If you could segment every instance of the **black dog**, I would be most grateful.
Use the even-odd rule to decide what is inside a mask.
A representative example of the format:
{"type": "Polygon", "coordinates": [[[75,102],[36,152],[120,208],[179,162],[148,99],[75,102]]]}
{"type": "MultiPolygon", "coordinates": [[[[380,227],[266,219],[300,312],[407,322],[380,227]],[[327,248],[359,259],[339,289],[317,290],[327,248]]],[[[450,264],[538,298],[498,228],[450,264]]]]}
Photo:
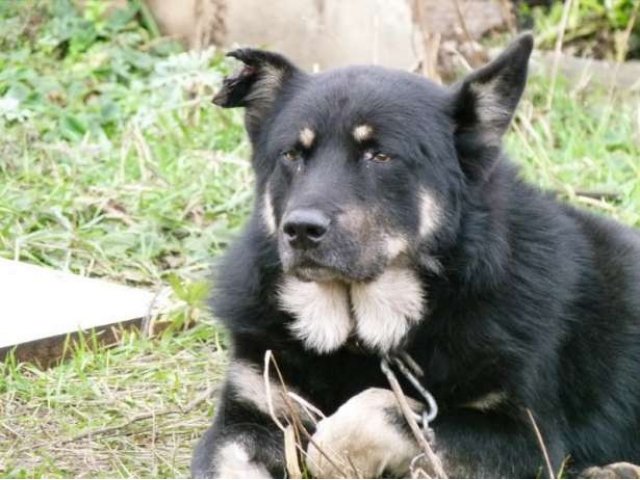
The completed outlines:
{"type": "MultiPolygon", "coordinates": [[[[503,155],[500,145],[525,85],[532,37],[519,37],[498,59],[447,89],[412,74],[375,67],[351,67],[314,75],[305,74],[280,55],[248,48],[230,53],[245,64],[239,73],[227,79],[213,102],[222,107],[244,107],[256,179],[254,212],[243,234],[227,253],[215,283],[214,312],[230,332],[233,346],[230,365],[214,423],[197,447],[192,466],[194,476],[250,477],[285,474],[283,434],[271,417],[285,417],[294,405],[314,437],[307,450],[307,467],[314,476],[361,475],[406,475],[419,450],[405,425],[379,366],[381,357],[406,350],[425,372],[424,383],[437,400],[441,411],[431,426],[435,433],[434,448],[450,477],[532,477],[548,474],[527,410],[538,425],[554,471],[576,476],[588,466],[640,461],[640,236],[634,230],[564,204],[520,181],[516,167],[503,155]],[[263,368],[266,350],[271,350],[288,388],[328,415],[314,428],[306,408],[286,395],[272,368],[270,402],[265,391],[263,368]]],[[[638,475],[633,465],[619,464],[585,472],[590,475],[638,475]]],[[[408,395],[420,398],[408,383],[403,386],[408,395]]]]}

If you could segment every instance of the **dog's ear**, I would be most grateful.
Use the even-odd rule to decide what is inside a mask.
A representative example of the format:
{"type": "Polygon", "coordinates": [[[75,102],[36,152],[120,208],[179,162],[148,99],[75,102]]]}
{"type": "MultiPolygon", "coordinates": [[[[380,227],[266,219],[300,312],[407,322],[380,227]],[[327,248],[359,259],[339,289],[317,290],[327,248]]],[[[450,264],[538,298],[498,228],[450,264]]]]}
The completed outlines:
{"type": "Polygon", "coordinates": [[[235,58],[242,62],[241,68],[236,72],[223,80],[223,86],[213,99],[213,103],[223,108],[246,107],[246,125],[250,135],[256,133],[265,117],[270,111],[279,94],[285,85],[297,74],[304,74],[299,70],[283,56],[270,52],[254,49],[245,48],[229,52],[227,56],[235,58]]]}
{"type": "MultiPolygon", "coordinates": [[[[453,86],[454,98],[453,102],[454,118],[456,126],[456,141],[462,160],[469,156],[469,161],[473,161],[472,157],[478,155],[479,150],[483,150],[482,155],[490,157],[495,156],[500,148],[503,134],[507,130],[526,83],[529,59],[533,46],[533,36],[527,33],[519,36],[494,60],[482,68],[470,74],[460,82],[453,86]]],[[[478,163],[471,168],[483,168],[478,163]]],[[[476,163],[482,159],[475,158],[476,163]]]]}

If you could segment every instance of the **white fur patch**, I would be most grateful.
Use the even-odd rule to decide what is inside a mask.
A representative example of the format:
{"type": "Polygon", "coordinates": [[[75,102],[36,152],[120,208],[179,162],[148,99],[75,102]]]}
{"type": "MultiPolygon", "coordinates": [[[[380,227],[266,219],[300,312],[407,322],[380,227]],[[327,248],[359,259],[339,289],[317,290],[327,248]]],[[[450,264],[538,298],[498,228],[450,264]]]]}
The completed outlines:
{"type": "Polygon", "coordinates": [[[261,113],[273,103],[277,91],[281,88],[283,80],[283,70],[265,64],[261,70],[261,74],[244,100],[251,110],[256,108],[261,109],[261,113]]]}
{"type": "Polygon", "coordinates": [[[249,455],[244,446],[236,442],[230,442],[220,448],[217,454],[216,463],[218,469],[217,474],[217,478],[244,479],[272,478],[266,468],[262,465],[251,461],[249,455]]]}
{"type": "Polygon", "coordinates": [[[259,76],[249,92],[244,99],[244,103],[246,106],[245,113],[246,123],[254,129],[262,120],[273,104],[283,82],[284,72],[280,69],[266,64],[261,67],[259,76]]]}
{"type": "Polygon", "coordinates": [[[312,146],[315,139],[315,132],[309,128],[305,127],[300,131],[299,136],[299,140],[302,146],[308,149],[312,146]]]}
{"type": "MultiPolygon", "coordinates": [[[[240,361],[234,361],[229,367],[227,374],[227,382],[233,386],[235,394],[239,399],[250,403],[263,413],[270,414],[269,407],[267,400],[264,379],[262,371],[256,366],[240,361]]],[[[271,382],[271,399],[276,415],[281,416],[287,411],[284,399],[285,393],[276,380],[271,382]]]]}
{"type": "Polygon", "coordinates": [[[475,82],[470,84],[470,88],[476,97],[476,106],[475,108],[478,119],[478,124],[483,136],[483,141],[489,144],[500,145],[502,141],[502,136],[509,125],[513,115],[513,111],[508,104],[500,90],[501,78],[498,77],[488,82],[475,82]]]}
{"type": "Polygon", "coordinates": [[[363,142],[372,138],[373,133],[373,129],[370,125],[364,124],[356,126],[353,130],[353,135],[354,139],[358,142],[363,142]]]}
{"type": "MultiPolygon", "coordinates": [[[[242,361],[235,360],[231,363],[227,372],[227,381],[233,388],[234,395],[237,399],[248,403],[263,413],[271,415],[263,373],[259,367],[242,361]]],[[[292,408],[302,421],[313,420],[306,408],[301,407],[301,403],[306,406],[307,401],[288,386],[284,389],[277,378],[272,378],[269,385],[271,397],[271,405],[273,409],[273,414],[279,418],[284,418],[290,415],[292,408]],[[287,401],[287,392],[290,396],[287,401]]]]}
{"type": "Polygon", "coordinates": [[[423,316],[425,305],[425,295],[420,282],[415,273],[409,269],[397,268],[390,268],[370,283],[353,284],[351,288],[351,298],[356,321],[357,334],[364,344],[381,352],[388,352],[399,346],[411,327],[418,323],[423,316]]]}
{"type": "Polygon", "coordinates": [[[355,205],[342,205],[342,211],[338,216],[338,223],[351,232],[356,232],[367,228],[367,216],[363,209],[355,205]]]}
{"type": "Polygon", "coordinates": [[[441,221],[442,211],[439,203],[435,196],[425,189],[421,189],[419,196],[420,202],[420,216],[419,233],[424,238],[435,232],[441,221]]]}
{"type": "Polygon", "coordinates": [[[388,258],[392,260],[408,250],[408,245],[406,239],[400,236],[388,236],[385,240],[386,247],[388,258]]]}
{"type": "Polygon", "coordinates": [[[292,277],[288,277],[281,286],[279,297],[282,308],[294,316],[295,320],[290,327],[295,336],[304,342],[307,347],[320,353],[328,353],[341,347],[346,341],[352,329],[347,292],[343,285],[335,282],[304,282],[292,277]]]}
{"type": "MultiPolygon", "coordinates": [[[[413,438],[389,418],[389,410],[396,411],[400,415],[394,394],[390,390],[375,388],[370,388],[348,400],[334,414],[318,423],[313,440],[333,461],[336,465],[332,464],[311,442],[307,450],[307,465],[314,478],[346,478],[375,478],[379,478],[384,471],[396,478],[408,478],[402,476],[409,472],[411,460],[419,454],[419,449],[413,438]]],[[[419,404],[409,399],[412,407],[419,411],[419,404]]]]}
{"type": "Polygon", "coordinates": [[[276,220],[272,202],[271,195],[267,184],[263,198],[262,214],[262,218],[269,234],[274,235],[277,230],[276,220]]]}
{"type": "MultiPolygon", "coordinates": [[[[499,92],[499,87],[500,79],[497,78],[489,82],[481,83],[473,83],[469,86],[476,97],[477,105],[476,109],[479,119],[479,123],[487,125],[507,125],[512,115],[512,111],[504,105],[504,100],[499,92]]],[[[503,132],[495,132],[500,134],[503,132]]]]}
{"type": "Polygon", "coordinates": [[[506,392],[502,391],[494,391],[496,392],[491,392],[468,403],[464,405],[465,407],[477,410],[484,411],[488,411],[493,410],[500,405],[506,401],[507,397],[506,392]]]}

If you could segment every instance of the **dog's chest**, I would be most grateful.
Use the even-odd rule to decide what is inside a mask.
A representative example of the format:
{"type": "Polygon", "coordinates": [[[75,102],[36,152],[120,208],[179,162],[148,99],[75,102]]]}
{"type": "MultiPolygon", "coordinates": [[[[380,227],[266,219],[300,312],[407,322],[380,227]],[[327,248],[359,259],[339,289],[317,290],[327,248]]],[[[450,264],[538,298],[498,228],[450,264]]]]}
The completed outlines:
{"type": "Polygon", "coordinates": [[[279,288],[279,300],[281,308],[290,314],[293,318],[290,328],[295,337],[302,341],[307,348],[318,353],[330,353],[346,345],[350,338],[355,338],[366,348],[382,354],[392,351],[402,345],[409,331],[424,318],[427,308],[425,292],[415,273],[407,269],[389,269],[373,282],[347,285],[336,282],[305,282],[292,277],[286,278],[279,288]]]}

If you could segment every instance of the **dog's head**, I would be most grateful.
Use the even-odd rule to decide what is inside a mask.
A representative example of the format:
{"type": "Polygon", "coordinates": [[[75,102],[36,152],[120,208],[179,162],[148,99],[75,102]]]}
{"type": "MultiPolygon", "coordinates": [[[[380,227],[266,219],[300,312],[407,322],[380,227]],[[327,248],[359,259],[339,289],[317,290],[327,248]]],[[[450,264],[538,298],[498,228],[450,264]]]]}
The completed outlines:
{"type": "Polygon", "coordinates": [[[222,107],[246,107],[246,127],[253,146],[253,164],[257,178],[257,204],[266,233],[275,237],[284,271],[305,280],[357,282],[373,280],[390,266],[420,261],[454,238],[460,214],[460,204],[465,186],[482,179],[499,153],[502,135],[509,124],[524,87],[532,41],[531,35],[522,35],[495,61],[451,87],[440,87],[415,74],[375,67],[350,67],[313,75],[304,73],[280,55],[253,49],[239,49],[228,54],[243,62],[240,71],[226,80],[213,102],[222,107]]]}

